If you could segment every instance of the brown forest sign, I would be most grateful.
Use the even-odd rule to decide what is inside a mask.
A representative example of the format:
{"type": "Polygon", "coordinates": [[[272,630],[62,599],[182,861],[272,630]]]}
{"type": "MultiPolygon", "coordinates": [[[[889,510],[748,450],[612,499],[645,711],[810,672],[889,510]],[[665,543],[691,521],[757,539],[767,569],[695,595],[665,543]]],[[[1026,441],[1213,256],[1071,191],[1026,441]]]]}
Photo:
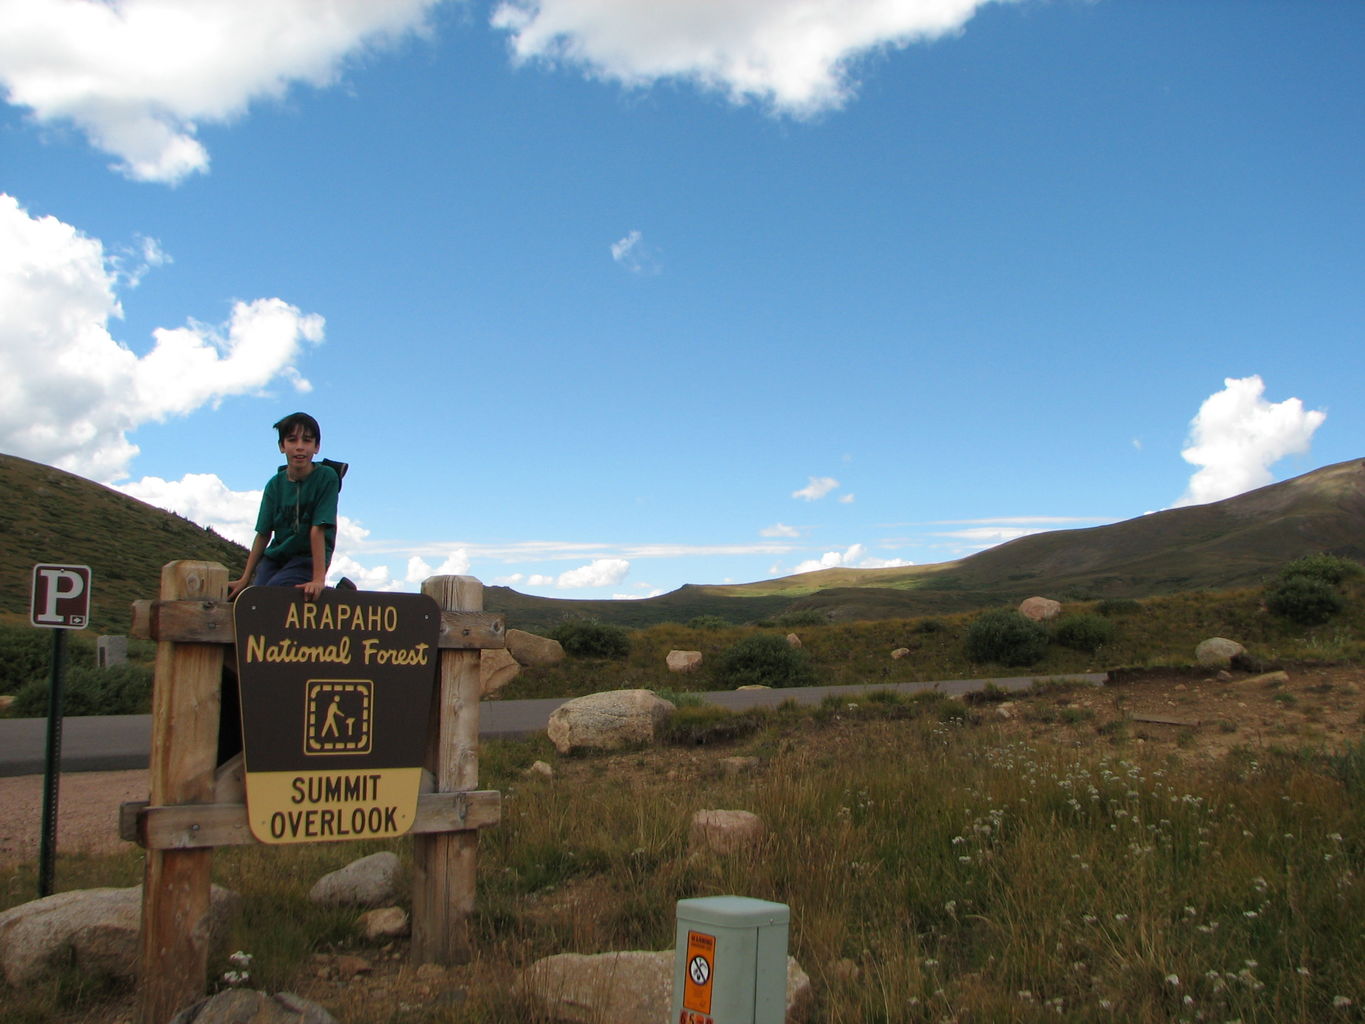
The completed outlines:
{"type": "Polygon", "coordinates": [[[250,587],[233,605],[241,705],[248,815],[252,834],[263,843],[310,842],[396,836],[408,831],[415,817],[438,655],[440,609],[429,596],[329,590],[308,603],[300,591],[289,587],[250,587]]]}

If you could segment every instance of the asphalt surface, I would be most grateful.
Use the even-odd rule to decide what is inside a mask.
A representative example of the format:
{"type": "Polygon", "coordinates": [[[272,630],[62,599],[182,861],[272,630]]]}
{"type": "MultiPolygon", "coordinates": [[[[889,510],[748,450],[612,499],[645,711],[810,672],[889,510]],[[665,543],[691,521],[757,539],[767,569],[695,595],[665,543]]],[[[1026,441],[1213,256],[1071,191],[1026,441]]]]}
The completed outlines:
{"type": "MultiPolygon", "coordinates": [[[[106,771],[146,768],[149,764],[151,715],[126,715],[122,716],[70,717],[63,719],[60,768],[61,772],[106,771]]],[[[721,691],[698,694],[706,701],[734,710],[776,706],[789,700],[804,705],[818,705],[830,696],[851,700],[865,693],[891,691],[905,696],[933,689],[954,696],[985,689],[989,685],[1012,692],[1031,688],[1037,677],[1019,677],[837,687],[814,687],[767,690],[721,691]]],[[[47,722],[45,718],[28,719],[0,719],[0,776],[42,774],[46,772],[47,722]]],[[[551,713],[566,700],[561,698],[531,700],[485,701],[480,704],[480,736],[489,739],[522,737],[545,730],[551,713]]],[[[1057,678],[1099,686],[1106,680],[1105,673],[1069,675],[1057,678]]]]}

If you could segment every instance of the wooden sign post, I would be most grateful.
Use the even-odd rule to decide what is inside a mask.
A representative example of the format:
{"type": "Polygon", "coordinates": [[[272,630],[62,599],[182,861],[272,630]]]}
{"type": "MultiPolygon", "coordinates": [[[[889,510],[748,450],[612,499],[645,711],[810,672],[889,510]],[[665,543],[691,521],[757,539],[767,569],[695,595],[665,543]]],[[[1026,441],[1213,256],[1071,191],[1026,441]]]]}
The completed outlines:
{"type": "MultiPolygon", "coordinates": [[[[138,1000],[138,1024],[161,1024],[206,993],[211,859],[214,846],[258,843],[249,825],[247,805],[213,803],[224,652],[234,643],[233,606],[225,601],[227,571],[216,563],[174,562],[163,569],[161,600],[134,604],[134,633],[159,642],[154,686],[150,802],[123,805],[120,833],[146,848],[138,1000]]],[[[434,792],[420,794],[410,831],[415,834],[412,957],[415,962],[456,963],[471,956],[468,921],[474,902],[477,830],[499,822],[501,794],[477,789],[479,650],[505,647],[502,618],[482,612],[482,585],[473,577],[433,577],[422,587],[439,605],[438,658],[424,762],[434,778],[434,792]]]]}

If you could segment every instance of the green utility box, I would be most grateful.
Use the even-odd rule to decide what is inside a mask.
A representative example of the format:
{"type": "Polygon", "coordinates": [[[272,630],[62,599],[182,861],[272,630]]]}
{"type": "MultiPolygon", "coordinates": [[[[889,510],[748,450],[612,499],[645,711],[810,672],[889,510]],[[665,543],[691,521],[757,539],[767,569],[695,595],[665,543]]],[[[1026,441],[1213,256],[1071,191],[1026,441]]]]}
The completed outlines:
{"type": "Polygon", "coordinates": [[[783,1024],[786,1006],[787,954],[790,911],[788,905],[738,896],[721,896],[680,900],[677,904],[674,981],[670,1024],[783,1024]]]}

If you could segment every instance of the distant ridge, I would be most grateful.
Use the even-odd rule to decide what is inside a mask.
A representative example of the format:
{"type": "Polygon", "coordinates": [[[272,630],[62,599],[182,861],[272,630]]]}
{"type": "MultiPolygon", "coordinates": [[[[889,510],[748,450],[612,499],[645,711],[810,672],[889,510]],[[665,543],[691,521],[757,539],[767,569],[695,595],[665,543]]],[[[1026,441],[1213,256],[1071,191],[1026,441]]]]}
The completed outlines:
{"type": "MultiPolygon", "coordinates": [[[[586,616],[633,627],[712,615],[739,624],[806,610],[834,620],[912,617],[1011,603],[1035,594],[1070,600],[1143,597],[1193,590],[1254,585],[1292,558],[1323,551],[1365,561],[1365,460],[1357,459],[1329,466],[1219,502],[1158,512],[1112,525],[1029,535],[955,562],[890,569],[832,569],[740,585],[687,585],[660,597],[638,600],[565,600],[524,595],[505,587],[487,587],[484,607],[506,614],[510,626],[544,630],[569,617],[586,616]]],[[[107,632],[126,632],[132,600],[156,597],[162,565],[177,558],[217,561],[237,572],[245,562],[246,549],[188,520],[72,474],[13,456],[0,456],[0,613],[27,618],[32,565],[42,561],[90,565],[95,576],[94,628],[107,632]]]]}

